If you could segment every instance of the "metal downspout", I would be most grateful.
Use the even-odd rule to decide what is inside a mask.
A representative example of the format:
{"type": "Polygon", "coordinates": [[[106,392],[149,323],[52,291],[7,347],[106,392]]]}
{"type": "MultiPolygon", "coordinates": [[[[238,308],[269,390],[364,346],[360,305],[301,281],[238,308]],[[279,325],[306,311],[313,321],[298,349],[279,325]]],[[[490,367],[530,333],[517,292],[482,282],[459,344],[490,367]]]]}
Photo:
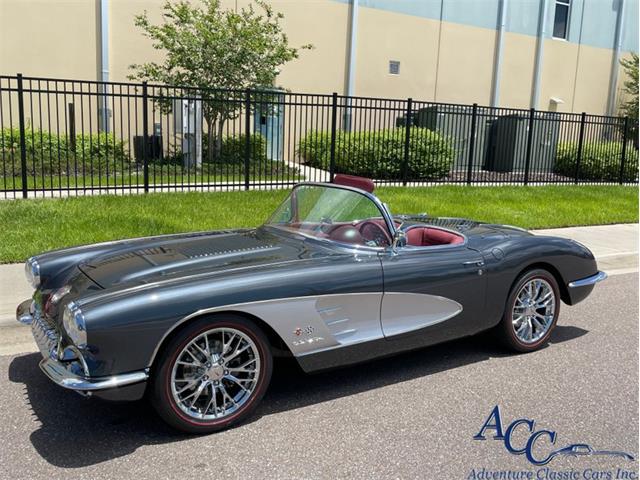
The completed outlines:
{"type": "MultiPolygon", "coordinates": [[[[108,0],[100,0],[100,34],[99,39],[100,43],[99,48],[99,78],[100,82],[109,82],[109,30],[108,32],[109,22],[108,11],[109,7],[108,0]]],[[[108,98],[106,95],[100,95],[100,131],[109,132],[109,119],[108,98]]],[[[107,85],[99,85],[98,89],[100,93],[106,93],[107,85]]]]}
{"type": "Polygon", "coordinates": [[[530,107],[534,109],[538,107],[543,57],[544,43],[546,37],[548,0],[542,0],[541,4],[541,8],[539,16],[539,25],[537,39],[537,44],[534,68],[531,102],[530,107]]]}
{"type": "Polygon", "coordinates": [[[500,0],[499,21],[497,36],[497,40],[494,59],[493,81],[491,97],[491,107],[499,107],[500,89],[500,81],[502,61],[504,37],[504,33],[506,22],[506,13],[508,0],[500,0]]]}
{"type": "Polygon", "coordinates": [[[616,112],[616,97],[618,80],[620,65],[620,55],[622,47],[623,18],[624,14],[625,4],[624,0],[618,0],[618,12],[616,24],[614,49],[612,61],[607,106],[607,115],[614,116],[616,112]]]}
{"type": "Polygon", "coordinates": [[[351,4],[350,27],[349,54],[349,60],[347,76],[347,93],[346,106],[344,116],[343,129],[348,132],[351,128],[351,98],[355,93],[356,62],[357,46],[358,22],[359,4],[359,0],[352,0],[351,4]]]}

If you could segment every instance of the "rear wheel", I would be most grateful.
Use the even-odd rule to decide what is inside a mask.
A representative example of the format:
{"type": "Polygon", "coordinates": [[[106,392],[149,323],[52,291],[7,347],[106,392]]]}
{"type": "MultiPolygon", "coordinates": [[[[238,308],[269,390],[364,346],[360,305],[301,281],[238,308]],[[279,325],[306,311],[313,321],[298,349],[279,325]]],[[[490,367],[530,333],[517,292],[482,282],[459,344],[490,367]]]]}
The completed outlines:
{"type": "Polygon", "coordinates": [[[500,330],[503,338],[508,347],[520,352],[528,352],[536,350],[545,344],[557,322],[560,306],[560,297],[557,282],[551,273],[542,269],[535,269],[524,273],[516,282],[511,290],[500,326],[500,330]]]}
{"type": "Polygon", "coordinates": [[[167,423],[180,430],[191,433],[208,433],[223,429],[241,421],[248,417],[262,398],[268,386],[272,371],[272,358],[268,342],[263,332],[251,322],[242,317],[230,315],[223,317],[214,317],[200,319],[179,332],[164,349],[152,379],[151,400],[158,413],[167,423]]]}

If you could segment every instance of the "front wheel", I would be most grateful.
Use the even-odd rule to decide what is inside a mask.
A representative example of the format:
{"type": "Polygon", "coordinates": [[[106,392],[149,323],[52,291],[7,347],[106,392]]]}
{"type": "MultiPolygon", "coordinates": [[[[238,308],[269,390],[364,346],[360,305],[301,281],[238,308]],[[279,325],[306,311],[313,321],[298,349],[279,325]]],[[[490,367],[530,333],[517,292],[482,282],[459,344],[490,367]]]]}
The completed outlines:
{"type": "Polygon", "coordinates": [[[522,274],[512,288],[506,306],[500,326],[501,335],[508,347],[519,352],[530,352],[538,349],[546,343],[557,321],[560,307],[560,299],[558,285],[552,274],[542,269],[535,269],[522,274]]]}
{"type": "Polygon", "coordinates": [[[177,429],[191,433],[209,433],[226,428],[247,418],[262,398],[270,381],[272,370],[272,357],[265,334],[251,322],[242,317],[229,315],[224,317],[201,318],[182,330],[169,341],[152,376],[151,401],[155,409],[166,422],[177,429]]]}

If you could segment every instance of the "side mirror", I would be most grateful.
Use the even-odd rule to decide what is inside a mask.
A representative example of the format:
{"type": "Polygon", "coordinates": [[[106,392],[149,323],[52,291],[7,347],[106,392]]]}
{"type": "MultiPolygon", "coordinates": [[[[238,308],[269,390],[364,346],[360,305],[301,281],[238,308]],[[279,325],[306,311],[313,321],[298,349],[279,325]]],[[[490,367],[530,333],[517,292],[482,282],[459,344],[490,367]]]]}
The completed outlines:
{"type": "Polygon", "coordinates": [[[406,234],[404,231],[400,230],[396,230],[393,240],[392,245],[392,249],[394,253],[397,253],[397,248],[402,247],[406,246],[406,234]]]}

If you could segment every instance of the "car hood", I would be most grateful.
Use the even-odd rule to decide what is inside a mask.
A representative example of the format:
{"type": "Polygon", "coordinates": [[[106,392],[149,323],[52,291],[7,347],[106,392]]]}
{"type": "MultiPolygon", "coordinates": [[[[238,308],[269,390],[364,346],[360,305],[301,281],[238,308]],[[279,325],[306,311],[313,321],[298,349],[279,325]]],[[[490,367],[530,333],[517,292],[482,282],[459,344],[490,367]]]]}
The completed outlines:
{"type": "Polygon", "coordinates": [[[94,257],[79,265],[79,269],[102,288],[125,284],[143,284],[206,272],[212,274],[240,268],[250,268],[307,258],[311,255],[319,255],[318,251],[311,251],[309,246],[303,242],[287,240],[262,230],[236,230],[193,235],[149,238],[147,242],[136,242],[134,246],[128,245],[94,257]]]}

